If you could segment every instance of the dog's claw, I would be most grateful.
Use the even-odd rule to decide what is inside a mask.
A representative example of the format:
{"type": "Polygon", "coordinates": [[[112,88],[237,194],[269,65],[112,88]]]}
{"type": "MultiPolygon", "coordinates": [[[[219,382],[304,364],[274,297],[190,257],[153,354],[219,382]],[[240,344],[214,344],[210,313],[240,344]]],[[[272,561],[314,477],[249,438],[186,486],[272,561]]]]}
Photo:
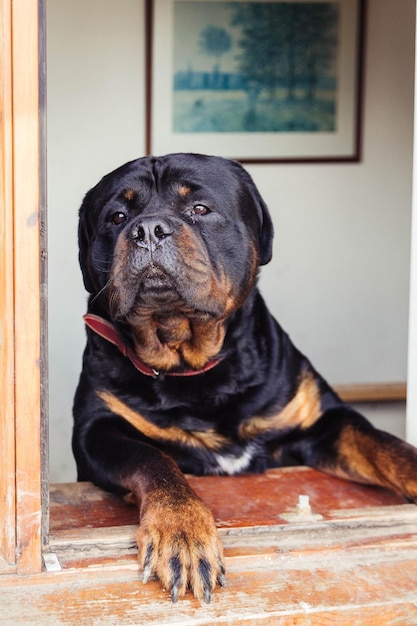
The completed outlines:
{"type": "Polygon", "coordinates": [[[209,604],[211,600],[211,592],[210,588],[206,587],[204,590],[204,602],[207,604],[209,604]]]}
{"type": "Polygon", "coordinates": [[[171,599],[173,603],[176,603],[178,599],[178,586],[176,585],[174,585],[171,590],[171,599]]]}
{"type": "Polygon", "coordinates": [[[199,566],[199,573],[202,583],[203,599],[206,604],[210,603],[211,597],[211,580],[212,568],[209,562],[205,559],[200,559],[199,566]]]}
{"type": "Polygon", "coordinates": [[[222,572],[218,577],[217,581],[219,585],[223,588],[227,587],[226,586],[226,577],[224,572],[222,572]]]}
{"type": "Polygon", "coordinates": [[[209,510],[196,496],[191,495],[184,505],[185,511],[180,511],[177,503],[171,507],[165,502],[161,505],[152,503],[142,514],[137,536],[138,552],[138,560],[143,569],[142,582],[145,583],[154,575],[169,593],[172,603],[176,603],[189,589],[200,602],[207,604],[211,602],[212,594],[217,582],[223,587],[225,583],[222,546],[213,520],[209,510]],[[196,526],[201,530],[202,539],[196,540],[196,526]]]}
{"type": "Polygon", "coordinates": [[[150,544],[147,549],[143,568],[142,580],[143,584],[146,584],[149,580],[151,576],[152,572],[151,560],[153,555],[154,549],[152,544],[150,544]]]}
{"type": "Polygon", "coordinates": [[[142,577],[142,583],[145,584],[148,582],[151,576],[152,572],[152,570],[150,566],[145,566],[142,577]]]}

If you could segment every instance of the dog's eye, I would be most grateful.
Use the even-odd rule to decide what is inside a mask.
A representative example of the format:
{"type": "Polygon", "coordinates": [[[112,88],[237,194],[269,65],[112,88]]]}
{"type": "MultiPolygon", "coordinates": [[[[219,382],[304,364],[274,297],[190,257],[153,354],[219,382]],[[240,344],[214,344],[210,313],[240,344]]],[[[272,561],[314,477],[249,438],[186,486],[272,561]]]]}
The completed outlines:
{"type": "Polygon", "coordinates": [[[193,214],[202,216],[207,214],[210,213],[210,209],[206,206],[202,204],[197,204],[193,207],[192,212],[193,214]]]}
{"type": "Polygon", "coordinates": [[[111,223],[115,225],[119,225],[125,222],[127,218],[124,212],[116,212],[112,214],[111,219],[111,223]]]}

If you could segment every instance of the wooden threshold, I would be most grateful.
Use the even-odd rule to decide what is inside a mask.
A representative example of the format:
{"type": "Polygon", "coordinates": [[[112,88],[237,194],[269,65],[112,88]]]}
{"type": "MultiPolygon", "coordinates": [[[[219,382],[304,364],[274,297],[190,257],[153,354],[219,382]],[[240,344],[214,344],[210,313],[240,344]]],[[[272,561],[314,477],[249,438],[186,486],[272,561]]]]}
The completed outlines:
{"type": "Polygon", "coordinates": [[[334,388],[343,400],[348,403],[387,402],[399,401],[400,402],[405,402],[407,393],[407,384],[402,382],[397,383],[376,383],[364,384],[342,385],[335,385],[334,388]]]}
{"type": "Polygon", "coordinates": [[[43,558],[51,570],[28,577],[0,576],[0,603],[4,624],[76,624],[101,625],[150,624],[203,625],[207,624],[276,625],[305,624],[323,626],[330,624],[417,624],[417,508],[387,490],[357,485],[303,467],[281,469],[254,476],[188,478],[191,484],[213,511],[225,548],[228,587],[214,592],[211,604],[202,606],[189,593],[174,605],[156,580],[142,585],[136,559],[135,533],[137,522],[137,509],[87,483],[51,485],[51,520],[50,543],[43,558]],[[312,508],[312,516],[294,515],[299,495],[308,495],[312,508]]]}

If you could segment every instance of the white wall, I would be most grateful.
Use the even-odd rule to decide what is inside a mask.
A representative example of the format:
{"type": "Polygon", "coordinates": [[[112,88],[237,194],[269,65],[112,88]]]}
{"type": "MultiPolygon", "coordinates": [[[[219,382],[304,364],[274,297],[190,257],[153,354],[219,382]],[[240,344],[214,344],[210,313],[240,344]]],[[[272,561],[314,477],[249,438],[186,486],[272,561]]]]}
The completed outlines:
{"type": "Polygon", "coordinates": [[[72,400],[80,369],[84,338],[83,314],[86,306],[86,296],[77,261],[77,213],[84,194],[101,176],[124,162],[141,155],[144,149],[143,20],[143,6],[141,0],[48,0],[47,5],[47,97],[48,129],[47,152],[48,181],[49,299],[50,468],[50,481],[75,480],[75,472],[70,445],[72,426],[72,400]]]}
{"type": "MultiPolygon", "coordinates": [[[[388,382],[406,379],[413,122],[414,0],[369,0],[365,92],[363,161],[357,164],[269,165],[248,167],[272,212],[276,226],[274,261],[262,271],[261,287],[273,311],[295,341],[332,383],[388,382]]],[[[84,193],[107,171],[144,153],[143,3],[138,0],[51,0],[47,2],[48,92],[49,301],[51,480],[73,480],[75,475],[69,444],[72,398],[79,373],[84,340],[83,315],[86,299],[78,267],[76,241],[77,211],[84,193]]]]}
{"type": "MultiPolygon", "coordinates": [[[[414,129],[413,179],[412,228],[411,246],[412,246],[410,269],[410,298],[409,321],[409,343],[408,366],[407,412],[406,429],[407,441],[417,447],[417,387],[416,383],[417,379],[417,124],[414,129]]],[[[414,79],[414,93],[417,94],[417,72],[415,72],[414,79]]],[[[414,119],[417,120],[417,99],[415,96],[414,109],[414,119]]],[[[415,50],[415,67],[417,67],[417,50],[415,50]]]]}

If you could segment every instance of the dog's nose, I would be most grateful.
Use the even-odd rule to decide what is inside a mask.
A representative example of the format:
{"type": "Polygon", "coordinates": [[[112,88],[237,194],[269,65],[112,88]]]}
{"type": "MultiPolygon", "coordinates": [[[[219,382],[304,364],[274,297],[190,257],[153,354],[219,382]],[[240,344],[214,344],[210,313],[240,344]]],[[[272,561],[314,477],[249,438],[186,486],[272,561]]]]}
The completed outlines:
{"type": "Polygon", "coordinates": [[[173,234],[173,228],[167,219],[165,220],[158,217],[149,217],[141,219],[134,224],[131,230],[131,237],[139,246],[147,248],[151,250],[160,245],[162,241],[173,234]]]}

